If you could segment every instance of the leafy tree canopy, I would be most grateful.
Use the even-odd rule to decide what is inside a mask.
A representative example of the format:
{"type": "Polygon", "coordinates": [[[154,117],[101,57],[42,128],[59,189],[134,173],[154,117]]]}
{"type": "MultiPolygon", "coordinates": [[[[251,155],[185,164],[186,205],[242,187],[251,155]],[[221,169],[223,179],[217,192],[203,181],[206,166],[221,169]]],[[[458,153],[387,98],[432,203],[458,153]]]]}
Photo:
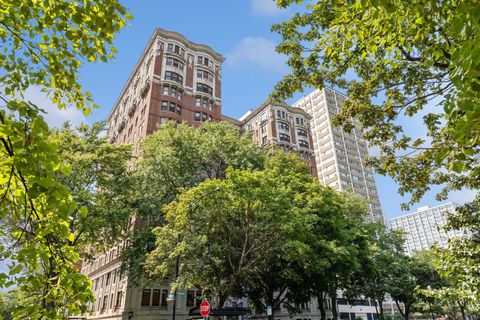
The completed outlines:
{"type": "Polygon", "coordinates": [[[117,0],[96,1],[92,0],[82,1],[61,0],[57,1],[43,0],[26,0],[22,1],[8,0],[3,0],[0,12],[0,68],[1,71],[0,80],[4,94],[10,96],[23,93],[25,89],[33,85],[42,86],[51,96],[52,101],[60,107],[75,106],[88,114],[92,102],[91,95],[87,92],[83,92],[79,81],[78,71],[84,62],[106,61],[112,59],[116,50],[112,45],[114,35],[125,25],[127,20],[132,18],[117,0]]]}
{"type": "Polygon", "coordinates": [[[106,122],[99,122],[91,126],[82,125],[74,131],[68,123],[62,128],[53,130],[49,139],[58,147],[57,151],[63,162],[68,168],[67,174],[58,172],[56,178],[68,188],[75,202],[89,211],[85,214],[71,212],[69,229],[75,234],[72,243],[82,254],[83,258],[88,258],[104,249],[108,248],[126,234],[128,223],[128,219],[132,212],[131,193],[131,176],[127,169],[131,159],[131,147],[127,145],[117,145],[109,143],[106,134],[106,122]]]}
{"type": "Polygon", "coordinates": [[[178,125],[174,122],[167,122],[150,136],[145,138],[140,147],[140,156],[134,168],[134,203],[138,223],[142,224],[142,228],[136,228],[131,234],[130,245],[124,253],[126,261],[132,281],[140,280],[143,270],[142,265],[147,251],[151,250],[154,239],[151,229],[163,224],[162,208],[167,204],[176,199],[181,191],[195,186],[206,179],[221,179],[225,177],[227,168],[242,169],[258,169],[264,166],[266,154],[253,143],[250,136],[241,134],[238,128],[226,122],[215,123],[207,122],[196,128],[184,124],[178,125]]]}
{"type": "Polygon", "coordinates": [[[148,256],[146,267],[151,273],[161,278],[174,276],[177,257],[180,264],[179,275],[173,286],[180,288],[198,287],[205,293],[215,299],[217,306],[222,307],[228,297],[235,296],[240,288],[259,280],[258,274],[270,263],[276,263],[282,258],[292,261],[307,256],[308,247],[306,243],[315,216],[305,210],[305,198],[301,196],[316,182],[308,174],[308,168],[296,155],[279,152],[267,161],[265,170],[256,171],[237,169],[228,169],[225,179],[207,180],[180,194],[178,199],[165,207],[165,225],[154,230],[156,237],[156,247],[148,256]],[[285,170],[286,166],[294,170],[285,170]]]}
{"type": "Polygon", "coordinates": [[[105,61],[112,58],[114,51],[112,44],[113,37],[130,17],[116,0],[99,1],[39,0],[15,1],[2,1],[0,13],[0,78],[2,109],[0,113],[0,222],[0,257],[9,261],[9,274],[0,273],[0,287],[16,284],[24,292],[43,292],[41,299],[33,300],[17,316],[18,318],[45,319],[61,318],[67,312],[74,314],[85,310],[87,301],[91,299],[90,281],[74,267],[79,260],[79,253],[72,244],[75,239],[75,233],[70,227],[72,213],[84,217],[88,209],[77,204],[72,197],[69,189],[57,180],[60,175],[68,175],[70,169],[58,155],[57,146],[49,140],[50,132],[42,116],[42,110],[29,102],[22,101],[24,90],[32,86],[39,86],[49,93],[50,100],[59,107],[73,106],[83,110],[86,115],[93,104],[90,94],[83,91],[79,82],[78,71],[85,61],[105,61]]]}
{"type": "Polygon", "coordinates": [[[480,140],[480,58],[480,4],[476,1],[440,1],[366,0],[359,1],[333,0],[310,1],[277,0],[278,5],[285,7],[293,3],[307,2],[306,12],[297,14],[288,21],[273,26],[273,30],[279,33],[284,40],[276,49],[289,56],[288,62],[293,71],[277,84],[275,96],[283,98],[306,86],[321,87],[329,85],[344,89],[349,96],[335,122],[349,127],[348,118],[353,117],[359,119],[364,129],[364,136],[372,146],[379,146],[380,156],[372,161],[378,173],[390,174],[400,186],[400,194],[412,192],[412,203],[419,200],[432,184],[445,185],[445,190],[438,196],[444,200],[447,190],[457,190],[464,188],[478,189],[478,155],[480,140]],[[422,118],[427,134],[426,138],[416,138],[403,131],[400,119],[422,118]]]}
{"type": "MultiPolygon", "coordinates": [[[[283,40],[277,48],[278,52],[288,55],[288,63],[293,71],[277,84],[274,96],[282,99],[308,86],[318,88],[328,85],[345,90],[349,98],[333,121],[351,129],[350,118],[357,118],[362,124],[364,137],[379,150],[379,156],[370,158],[370,162],[379,173],[390,175],[399,185],[400,195],[411,194],[411,198],[404,208],[418,201],[434,184],[442,188],[436,199],[445,201],[450,191],[468,189],[479,191],[480,115],[480,2],[473,0],[452,1],[422,0],[327,0],[311,1],[277,0],[277,4],[282,7],[303,3],[306,9],[293,16],[290,20],[273,26],[272,29],[280,34],[283,40]],[[427,134],[423,137],[415,137],[405,131],[402,124],[413,119],[422,123],[427,134]]],[[[480,266],[478,251],[478,228],[473,228],[473,237],[462,242],[452,242],[449,247],[449,256],[445,260],[454,263],[456,255],[468,265],[480,266]]],[[[455,229],[480,225],[480,194],[474,201],[463,208],[449,223],[455,229]]],[[[465,285],[478,285],[477,269],[473,268],[465,285]]]]}

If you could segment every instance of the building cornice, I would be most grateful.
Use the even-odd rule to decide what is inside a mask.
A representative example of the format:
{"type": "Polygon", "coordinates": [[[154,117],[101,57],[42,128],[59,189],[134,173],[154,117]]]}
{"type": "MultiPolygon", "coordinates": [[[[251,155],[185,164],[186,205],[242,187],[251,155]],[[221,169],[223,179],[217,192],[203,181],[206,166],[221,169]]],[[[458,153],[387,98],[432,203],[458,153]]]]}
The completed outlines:
{"type": "Polygon", "coordinates": [[[246,124],[256,116],[267,107],[270,106],[277,107],[281,107],[286,109],[290,112],[303,115],[306,118],[310,120],[312,118],[307,112],[300,108],[290,106],[283,101],[279,101],[267,100],[248,114],[245,118],[241,118],[241,122],[243,122],[243,124],[246,124]]]}
{"type": "Polygon", "coordinates": [[[201,51],[209,54],[215,59],[221,63],[224,61],[224,57],[220,54],[216,52],[208,46],[190,41],[181,34],[176,32],[170,31],[160,28],[156,28],[151,36],[140,57],[136,63],[129,76],[112,108],[109,113],[107,120],[110,123],[112,115],[113,115],[124,95],[126,90],[130,85],[133,80],[135,74],[136,74],[142,63],[145,59],[152,46],[156,44],[156,40],[157,36],[178,41],[185,45],[188,48],[195,51],[201,51]]]}

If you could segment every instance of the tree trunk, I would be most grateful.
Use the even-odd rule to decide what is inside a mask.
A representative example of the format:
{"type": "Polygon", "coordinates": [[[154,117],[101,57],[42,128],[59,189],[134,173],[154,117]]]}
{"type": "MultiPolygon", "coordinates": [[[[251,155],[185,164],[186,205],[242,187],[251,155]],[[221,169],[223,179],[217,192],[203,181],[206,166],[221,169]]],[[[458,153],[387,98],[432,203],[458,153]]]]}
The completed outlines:
{"type": "Polygon", "coordinates": [[[377,319],[380,319],[380,315],[378,309],[378,301],[380,300],[376,299],[374,301],[375,305],[375,309],[377,317],[377,319]]]}
{"type": "Polygon", "coordinates": [[[331,290],[329,294],[332,300],[332,315],[334,320],[336,320],[338,319],[337,302],[336,294],[336,290],[335,288],[331,290]]]}
{"type": "Polygon", "coordinates": [[[465,305],[463,304],[458,300],[457,299],[457,304],[459,305],[462,316],[462,320],[466,320],[465,313],[465,305]]]}
{"type": "Polygon", "coordinates": [[[432,320],[435,320],[434,314],[432,306],[430,299],[428,300],[430,312],[431,314],[432,320]]]}
{"type": "Polygon", "coordinates": [[[321,320],[326,320],[326,316],[325,303],[324,305],[326,298],[326,294],[325,294],[322,292],[318,292],[317,294],[317,298],[319,305],[321,317],[321,320]]]}
{"type": "Polygon", "coordinates": [[[384,315],[383,300],[379,299],[378,298],[379,312],[379,318],[380,320],[384,320],[384,315]]]}
{"type": "Polygon", "coordinates": [[[270,306],[272,311],[270,312],[272,313],[271,316],[268,316],[268,320],[273,320],[274,318],[274,314],[275,306],[273,304],[273,298],[274,300],[273,295],[274,295],[273,291],[271,292],[270,293],[269,300],[267,306],[268,309],[268,304],[270,306]]]}
{"type": "Polygon", "coordinates": [[[407,307],[404,303],[405,310],[402,310],[398,301],[399,300],[395,300],[395,302],[400,313],[404,318],[406,320],[408,320],[408,316],[407,307]]]}

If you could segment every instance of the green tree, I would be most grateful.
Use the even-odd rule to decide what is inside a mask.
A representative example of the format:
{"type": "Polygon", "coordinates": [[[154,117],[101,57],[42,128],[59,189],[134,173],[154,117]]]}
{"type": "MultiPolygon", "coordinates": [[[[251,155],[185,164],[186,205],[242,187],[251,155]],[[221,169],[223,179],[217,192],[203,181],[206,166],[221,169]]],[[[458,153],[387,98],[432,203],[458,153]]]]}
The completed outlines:
{"type": "MultiPolygon", "coordinates": [[[[353,117],[359,120],[363,128],[363,135],[372,146],[378,147],[380,155],[369,160],[378,173],[390,175],[398,183],[400,195],[412,194],[409,204],[417,202],[434,184],[442,188],[437,198],[444,201],[451,190],[480,189],[478,154],[480,147],[480,18],[480,3],[474,0],[451,1],[395,0],[330,0],[308,1],[278,0],[277,5],[284,7],[297,3],[307,3],[305,10],[293,16],[290,20],[273,26],[273,30],[279,33],[283,40],[277,48],[278,52],[288,55],[288,63],[293,70],[276,87],[275,97],[282,99],[307,86],[318,88],[328,85],[345,90],[349,97],[334,120],[349,130],[351,126],[347,119],[353,117]],[[422,123],[426,133],[424,138],[414,137],[404,130],[402,123],[414,119],[422,123]]],[[[450,248],[452,257],[461,252],[465,253],[461,258],[469,265],[480,265],[477,234],[468,244],[452,243],[450,248]]],[[[478,194],[476,199],[463,213],[459,220],[468,223],[458,227],[472,226],[469,221],[479,224],[480,200],[478,194]]],[[[467,285],[473,284],[480,287],[474,272],[465,280],[467,285]]]]}
{"type": "Polygon", "coordinates": [[[366,227],[369,237],[367,247],[360,261],[361,266],[354,274],[351,278],[351,284],[347,287],[346,294],[348,298],[356,298],[360,296],[374,300],[376,303],[375,308],[379,319],[384,320],[384,315],[383,304],[391,288],[390,283],[393,276],[393,270],[400,268],[404,262],[403,244],[403,240],[400,234],[389,230],[382,224],[371,224],[366,227]]]}
{"type": "Polygon", "coordinates": [[[321,318],[326,319],[325,301],[328,295],[332,300],[332,311],[334,319],[338,318],[338,312],[336,304],[337,291],[348,289],[351,285],[351,278],[359,272],[367,253],[365,251],[368,247],[368,235],[367,210],[365,204],[359,201],[354,194],[346,193],[340,193],[328,188],[312,197],[310,207],[317,217],[314,227],[314,234],[309,243],[312,248],[312,253],[309,259],[310,263],[307,272],[306,289],[310,291],[310,296],[316,297],[319,303],[321,318]]]}
{"type": "Polygon", "coordinates": [[[206,122],[198,128],[194,128],[185,124],[178,125],[174,122],[167,122],[149,137],[145,138],[140,147],[140,156],[134,168],[134,206],[138,224],[142,224],[142,228],[135,228],[130,235],[130,245],[124,252],[125,265],[128,267],[131,281],[140,281],[144,272],[142,267],[146,253],[152,249],[155,239],[152,233],[152,229],[163,224],[163,207],[173,201],[181,191],[195,186],[206,179],[221,179],[225,177],[227,167],[238,169],[258,169],[264,167],[265,153],[256,146],[248,135],[241,135],[239,129],[226,122],[216,123],[206,122]]]}
{"type": "Polygon", "coordinates": [[[425,290],[429,290],[434,289],[441,284],[439,275],[431,264],[416,256],[410,257],[400,255],[399,260],[401,262],[392,266],[392,276],[389,280],[389,292],[391,296],[395,301],[402,315],[406,320],[410,319],[411,314],[417,311],[422,311],[422,304],[429,303],[428,296],[424,294],[425,290]],[[403,310],[400,306],[400,303],[403,303],[403,310]]]}
{"type": "Polygon", "coordinates": [[[109,142],[105,134],[106,128],[106,122],[99,122],[91,126],[82,125],[75,130],[67,124],[62,128],[53,130],[49,140],[59,147],[57,151],[63,162],[71,169],[68,174],[58,173],[56,178],[68,188],[75,202],[88,210],[85,215],[78,212],[71,212],[69,229],[75,235],[71,245],[75,246],[77,251],[82,252],[82,257],[86,259],[109,247],[126,235],[129,218],[132,212],[131,193],[131,178],[127,168],[132,159],[130,145],[116,145],[109,142]]]}
{"type": "Polygon", "coordinates": [[[73,105],[87,113],[93,105],[90,94],[83,91],[78,79],[78,69],[87,61],[107,61],[115,51],[112,45],[113,38],[129,17],[122,6],[116,0],[100,1],[87,0],[82,2],[63,0],[58,1],[36,0],[16,1],[4,0],[0,10],[0,77],[2,109],[0,115],[1,160],[0,165],[0,238],[0,257],[9,260],[9,274],[0,273],[0,287],[16,284],[24,292],[43,290],[41,299],[33,302],[21,310],[15,317],[22,319],[60,318],[67,312],[74,314],[85,310],[86,304],[92,297],[90,290],[90,281],[73,266],[79,261],[79,254],[71,244],[75,237],[69,225],[71,213],[86,214],[86,210],[78,206],[73,200],[67,188],[56,179],[60,172],[67,174],[69,170],[57,153],[56,146],[48,140],[50,133],[42,115],[43,111],[31,103],[22,101],[24,90],[32,86],[40,86],[48,93],[52,102],[61,108],[73,105]]]}
{"type": "MultiPolygon", "coordinates": [[[[255,281],[266,281],[256,274],[259,269],[262,276],[268,264],[279,260],[296,258],[301,260],[308,248],[305,242],[309,235],[309,230],[315,217],[303,209],[303,194],[314,181],[308,174],[308,167],[294,155],[278,152],[269,159],[264,170],[256,171],[228,168],[225,179],[207,180],[179,195],[178,199],[165,207],[165,225],[155,229],[156,247],[148,256],[146,264],[147,270],[160,278],[171,278],[175,273],[175,265],[180,262],[179,275],[173,282],[172,287],[184,289],[194,287],[201,288],[205,296],[213,298],[217,307],[223,307],[228,297],[239,295],[238,288],[253,285],[255,281]]],[[[261,295],[265,303],[272,303],[271,297],[261,295]]],[[[262,291],[268,295],[273,293],[267,289],[262,291]]]]}
{"type": "Polygon", "coordinates": [[[0,320],[11,320],[12,318],[12,314],[14,307],[14,294],[10,292],[6,293],[4,292],[0,292],[0,320]]]}
{"type": "Polygon", "coordinates": [[[113,37],[126,23],[126,19],[131,19],[125,8],[116,0],[96,1],[92,0],[82,1],[61,0],[57,1],[41,0],[3,0],[0,12],[0,45],[3,49],[0,53],[0,67],[1,72],[0,81],[4,95],[12,97],[17,94],[22,95],[26,88],[34,85],[43,87],[45,91],[49,93],[53,103],[57,104],[61,108],[74,105],[88,115],[92,102],[91,94],[83,91],[78,74],[80,68],[84,62],[105,62],[112,59],[116,50],[112,45],[113,37]]]}

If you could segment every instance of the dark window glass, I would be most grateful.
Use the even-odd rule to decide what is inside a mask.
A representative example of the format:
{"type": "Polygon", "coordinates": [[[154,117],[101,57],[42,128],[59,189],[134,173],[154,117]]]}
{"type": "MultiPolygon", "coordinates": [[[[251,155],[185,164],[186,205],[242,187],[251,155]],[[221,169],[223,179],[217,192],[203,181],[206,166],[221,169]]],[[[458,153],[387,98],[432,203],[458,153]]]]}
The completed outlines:
{"type": "Polygon", "coordinates": [[[186,305],[189,307],[193,307],[195,302],[195,291],[191,290],[188,290],[187,293],[186,305]]]}
{"type": "Polygon", "coordinates": [[[160,306],[161,291],[159,289],[155,289],[153,290],[152,299],[152,306],[160,306]]]}
{"type": "Polygon", "coordinates": [[[200,304],[202,301],[202,295],[201,291],[196,291],[196,306],[200,306],[200,304]]]}
{"type": "Polygon", "coordinates": [[[180,75],[174,72],[168,71],[166,71],[165,74],[165,79],[168,80],[174,81],[178,83],[183,84],[183,76],[180,75]]]}
{"type": "Polygon", "coordinates": [[[171,112],[175,112],[176,108],[175,104],[171,102],[170,101],[170,106],[169,111],[171,112]]]}
{"type": "Polygon", "coordinates": [[[181,115],[181,107],[177,106],[176,111],[178,115],[181,115]]]}
{"type": "Polygon", "coordinates": [[[168,102],[166,101],[162,101],[161,109],[162,111],[166,111],[168,106],[168,102]]]}
{"type": "Polygon", "coordinates": [[[164,289],[163,291],[162,289],[162,293],[161,306],[167,306],[167,300],[168,294],[168,290],[164,289]]]}
{"type": "Polygon", "coordinates": [[[286,134],[280,133],[279,135],[279,139],[282,141],[290,142],[290,136],[286,134]]]}
{"type": "Polygon", "coordinates": [[[308,142],[301,140],[299,140],[299,144],[300,146],[305,148],[309,148],[309,146],[308,142]]]}
{"type": "Polygon", "coordinates": [[[282,122],[278,122],[279,127],[280,129],[289,130],[289,125],[286,123],[282,122]]]}
{"type": "Polygon", "coordinates": [[[194,117],[195,117],[195,121],[200,121],[201,119],[201,113],[199,112],[195,112],[194,117]]]}
{"type": "Polygon", "coordinates": [[[209,86],[201,83],[197,83],[197,91],[206,93],[212,95],[213,91],[213,89],[209,86]]]}
{"type": "Polygon", "coordinates": [[[279,110],[277,110],[277,117],[281,117],[281,111],[279,110]]]}
{"type": "Polygon", "coordinates": [[[108,300],[108,295],[105,295],[103,299],[102,310],[105,310],[107,308],[108,300]]]}
{"type": "Polygon", "coordinates": [[[141,305],[142,306],[149,306],[150,304],[151,289],[144,289],[142,294],[141,305]]]}
{"type": "Polygon", "coordinates": [[[122,299],[122,295],[123,295],[122,291],[118,291],[120,292],[117,292],[117,296],[116,300],[115,309],[120,308],[122,299]]]}
{"type": "Polygon", "coordinates": [[[298,129],[297,132],[298,135],[301,136],[307,137],[307,133],[306,131],[302,129],[298,129]]]}

